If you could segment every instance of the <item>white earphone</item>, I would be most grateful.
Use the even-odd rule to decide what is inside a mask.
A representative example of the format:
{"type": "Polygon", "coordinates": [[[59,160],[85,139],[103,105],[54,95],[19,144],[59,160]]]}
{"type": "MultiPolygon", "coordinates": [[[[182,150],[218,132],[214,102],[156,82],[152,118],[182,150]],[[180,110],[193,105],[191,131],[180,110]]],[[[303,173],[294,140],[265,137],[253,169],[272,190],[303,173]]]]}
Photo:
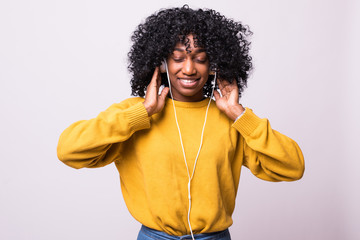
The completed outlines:
{"type": "Polygon", "coordinates": [[[166,60],[164,59],[161,63],[160,67],[160,71],[161,73],[165,73],[167,68],[166,65],[166,60]]]}

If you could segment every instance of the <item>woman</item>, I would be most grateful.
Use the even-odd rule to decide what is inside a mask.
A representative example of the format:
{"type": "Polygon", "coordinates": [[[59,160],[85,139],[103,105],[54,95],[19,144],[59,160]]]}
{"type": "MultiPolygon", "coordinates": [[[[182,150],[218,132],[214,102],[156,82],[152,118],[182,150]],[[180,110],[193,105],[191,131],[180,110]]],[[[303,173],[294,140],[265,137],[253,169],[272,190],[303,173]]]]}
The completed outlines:
{"type": "Polygon", "coordinates": [[[272,129],[267,119],[260,119],[249,109],[239,104],[239,98],[245,86],[252,65],[247,37],[251,32],[240,23],[228,19],[213,10],[195,10],[185,7],[162,10],[147,18],[145,23],[139,25],[132,38],[134,43],[129,53],[132,94],[138,96],[114,104],[95,118],[74,123],[63,132],[60,138],[58,148],[58,156],[61,161],[74,168],[92,167],[101,167],[114,162],[119,172],[123,196],[130,212],[143,225],[138,236],[138,240],[157,239],[230,239],[228,228],[232,223],[232,217],[242,164],[248,167],[255,176],[268,181],[293,181],[301,178],[304,170],[304,161],[300,148],[293,140],[272,129]]]}

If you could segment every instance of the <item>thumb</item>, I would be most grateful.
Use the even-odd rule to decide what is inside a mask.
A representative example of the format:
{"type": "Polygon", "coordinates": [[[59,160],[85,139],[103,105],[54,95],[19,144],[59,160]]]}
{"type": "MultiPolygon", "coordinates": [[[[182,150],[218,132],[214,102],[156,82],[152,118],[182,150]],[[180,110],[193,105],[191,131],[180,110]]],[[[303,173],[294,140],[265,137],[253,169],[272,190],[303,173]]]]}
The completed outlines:
{"type": "Polygon", "coordinates": [[[169,88],[167,87],[164,88],[164,90],[163,88],[159,97],[159,99],[161,102],[165,102],[166,96],[167,96],[169,92],[169,88]]]}
{"type": "Polygon", "coordinates": [[[216,101],[220,98],[220,95],[218,91],[216,90],[214,90],[213,95],[214,96],[216,101]]]}

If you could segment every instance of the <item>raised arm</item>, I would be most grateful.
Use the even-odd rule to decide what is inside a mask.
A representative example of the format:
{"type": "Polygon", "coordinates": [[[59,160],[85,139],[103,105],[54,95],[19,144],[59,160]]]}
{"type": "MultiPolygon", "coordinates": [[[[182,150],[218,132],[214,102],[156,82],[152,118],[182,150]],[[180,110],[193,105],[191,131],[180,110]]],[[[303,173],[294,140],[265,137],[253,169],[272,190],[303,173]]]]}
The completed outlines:
{"type": "Polygon", "coordinates": [[[261,119],[254,114],[250,108],[245,110],[239,102],[238,89],[235,79],[232,83],[218,80],[218,84],[221,95],[217,92],[213,92],[216,100],[217,107],[228,116],[229,119],[237,121],[232,126],[241,134],[240,143],[243,148],[244,165],[249,168],[254,175],[262,179],[270,181],[293,181],[301,178],[304,171],[304,160],[302,152],[296,142],[290,138],[272,129],[267,119],[261,119]],[[241,114],[242,116],[238,118],[241,114]]]}
{"type": "Polygon", "coordinates": [[[254,114],[251,109],[247,108],[245,112],[232,126],[239,131],[242,137],[242,141],[244,158],[244,165],[249,168],[254,175],[262,179],[270,181],[292,181],[300,179],[303,175],[304,171],[304,159],[301,150],[296,142],[290,138],[272,129],[268,120],[266,119],[261,119],[254,114]]]}
{"type": "Polygon", "coordinates": [[[150,120],[143,104],[143,100],[134,98],[126,100],[122,103],[114,104],[105,111],[100,113],[97,117],[89,120],[84,120],[76,122],[71,125],[61,134],[57,149],[58,158],[66,164],[74,168],[93,167],[100,167],[110,163],[115,160],[117,154],[120,150],[120,143],[130,138],[133,133],[142,129],[150,128],[150,120]]]}
{"type": "Polygon", "coordinates": [[[158,94],[160,83],[159,69],[156,67],[151,81],[147,89],[145,99],[139,98],[128,99],[118,104],[114,104],[105,111],[101,113],[95,118],[88,120],[78,121],[67,128],[61,135],[59,141],[57,150],[58,158],[66,164],[74,168],[93,167],[100,167],[110,163],[116,159],[121,151],[121,143],[131,137],[134,132],[150,127],[150,116],[162,110],[165,103],[165,98],[169,90],[168,88],[164,88],[159,96],[158,94]]]}

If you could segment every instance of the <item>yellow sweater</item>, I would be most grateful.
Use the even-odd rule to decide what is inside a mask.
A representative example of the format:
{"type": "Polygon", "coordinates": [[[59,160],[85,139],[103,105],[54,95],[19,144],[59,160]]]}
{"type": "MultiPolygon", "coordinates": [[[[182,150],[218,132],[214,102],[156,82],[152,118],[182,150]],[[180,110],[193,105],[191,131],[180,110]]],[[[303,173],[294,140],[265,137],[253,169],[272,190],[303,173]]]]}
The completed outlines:
{"type": "MultiPolygon", "coordinates": [[[[188,201],[187,185],[188,177],[175,120],[171,99],[167,99],[164,109],[159,113],[149,117],[142,103],[144,98],[131,98],[119,103],[114,104],[95,118],[74,123],[63,132],[60,138],[57,150],[59,159],[73,168],[100,167],[115,162],[120,175],[122,193],[128,208],[133,217],[146,226],[173,235],[182,235],[190,233],[187,221],[188,201]]],[[[209,109],[202,146],[191,187],[192,205],[190,219],[194,234],[219,231],[228,228],[232,223],[232,217],[242,164],[248,167],[255,176],[268,181],[289,181],[301,179],[304,169],[304,161],[300,148],[293,140],[272,129],[267,119],[260,119],[249,109],[234,123],[218,110],[213,101],[209,109]]],[[[190,172],[191,174],[199,145],[208,99],[198,102],[175,102],[178,119],[190,172]]]]}

